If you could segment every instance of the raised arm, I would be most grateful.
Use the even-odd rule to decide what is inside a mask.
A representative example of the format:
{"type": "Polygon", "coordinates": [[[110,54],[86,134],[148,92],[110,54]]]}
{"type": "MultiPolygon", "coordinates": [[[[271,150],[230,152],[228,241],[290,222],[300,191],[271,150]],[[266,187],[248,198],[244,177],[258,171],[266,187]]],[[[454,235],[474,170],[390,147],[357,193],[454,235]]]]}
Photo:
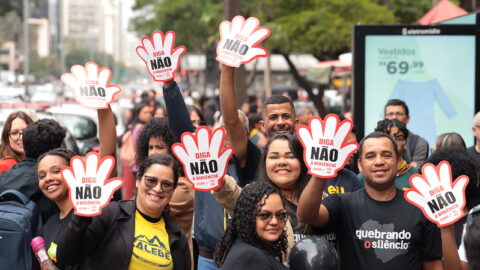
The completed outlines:
{"type": "Polygon", "coordinates": [[[223,116],[225,128],[230,142],[234,150],[233,155],[234,155],[239,166],[242,168],[246,165],[247,151],[247,143],[248,137],[243,123],[240,121],[237,110],[236,99],[234,84],[234,68],[221,64],[220,91],[220,98],[221,112],[223,116]]]}
{"type": "Polygon", "coordinates": [[[445,270],[462,270],[462,264],[458,253],[457,248],[455,237],[455,230],[454,225],[444,227],[440,228],[442,242],[443,264],[445,270]]]}
{"type": "Polygon", "coordinates": [[[322,179],[312,176],[312,177],[300,196],[298,205],[297,210],[297,217],[300,222],[313,226],[318,227],[323,227],[327,225],[329,220],[329,214],[328,210],[325,206],[321,204],[323,191],[325,187],[327,179],[322,179]]]}
{"type": "MultiPolygon", "coordinates": [[[[100,156],[102,157],[109,156],[113,156],[117,161],[116,152],[116,147],[117,137],[114,116],[110,106],[106,109],[98,109],[97,114],[99,126],[100,156]]],[[[110,177],[114,177],[117,175],[117,171],[114,169],[111,173],[110,177]]],[[[113,167],[116,168],[116,166],[113,167]]]]}
{"type": "Polygon", "coordinates": [[[180,137],[183,132],[194,132],[195,128],[191,122],[189,113],[183,97],[179,89],[177,83],[173,80],[164,82],[163,92],[168,118],[168,123],[169,127],[172,131],[176,139],[176,141],[180,141],[180,137]]]}

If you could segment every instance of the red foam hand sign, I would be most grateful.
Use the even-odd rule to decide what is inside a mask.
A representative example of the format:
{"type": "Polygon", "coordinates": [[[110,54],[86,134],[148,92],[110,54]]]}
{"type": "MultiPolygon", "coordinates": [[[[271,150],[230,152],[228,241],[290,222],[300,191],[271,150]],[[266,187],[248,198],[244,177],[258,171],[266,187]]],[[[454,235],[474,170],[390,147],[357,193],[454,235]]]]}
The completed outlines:
{"type": "Polygon", "coordinates": [[[256,17],[251,17],[246,20],[243,16],[236,16],[230,21],[224,21],[219,25],[220,35],[220,40],[217,46],[217,61],[229,66],[236,67],[249,62],[258,57],[264,56],[268,56],[268,51],[264,48],[257,45],[262,41],[269,36],[270,32],[269,28],[265,27],[259,27],[259,21],[256,17]]]}
{"type": "Polygon", "coordinates": [[[111,70],[106,67],[99,68],[97,64],[89,61],[85,66],[75,65],[71,68],[71,73],[66,73],[61,76],[62,81],[73,90],[75,99],[83,106],[95,109],[104,109],[108,108],[108,104],[112,103],[116,94],[121,93],[121,88],[116,85],[110,85],[111,74],[111,70]]]}
{"type": "Polygon", "coordinates": [[[346,138],[351,130],[353,125],[350,120],[345,120],[341,122],[337,116],[333,114],[328,114],[323,122],[320,117],[314,117],[310,119],[309,126],[301,126],[297,128],[297,134],[304,148],[304,158],[309,174],[322,178],[328,178],[335,177],[338,171],[344,167],[347,160],[352,153],[358,149],[357,142],[345,143],[346,138]]]}
{"type": "Polygon", "coordinates": [[[175,74],[179,67],[181,55],[186,52],[186,48],[183,45],[173,49],[175,41],[175,33],[172,31],[168,31],[165,35],[160,31],[154,31],[150,37],[143,37],[141,41],[142,45],[137,47],[136,51],[138,55],[145,63],[149,73],[153,78],[156,81],[162,82],[173,79],[175,74]]]}
{"type": "Polygon", "coordinates": [[[441,161],[438,166],[428,163],[422,166],[422,175],[418,174],[412,175],[409,180],[412,187],[404,193],[405,199],[412,204],[421,209],[423,213],[431,222],[436,223],[438,227],[442,227],[450,225],[454,223],[464,216],[463,210],[466,204],[465,197],[465,189],[469,181],[468,177],[464,175],[460,176],[452,183],[452,177],[450,164],[446,161],[441,161]]]}
{"type": "Polygon", "coordinates": [[[115,163],[113,157],[108,156],[100,160],[99,154],[95,152],[89,152],[85,158],[78,156],[72,158],[70,166],[63,168],[61,172],[70,192],[69,196],[74,208],[75,215],[84,216],[93,216],[101,214],[101,209],[109,203],[113,193],[123,185],[123,179],[117,178],[107,179],[111,172],[115,163]]]}
{"type": "Polygon", "coordinates": [[[183,133],[181,137],[181,143],[177,143],[172,146],[172,151],[179,161],[182,163],[186,177],[192,183],[195,190],[207,191],[215,189],[221,185],[220,181],[225,176],[228,166],[228,162],[234,150],[230,147],[223,149],[224,140],[226,135],[224,128],[217,128],[211,134],[207,127],[201,127],[194,133],[183,133]]]}

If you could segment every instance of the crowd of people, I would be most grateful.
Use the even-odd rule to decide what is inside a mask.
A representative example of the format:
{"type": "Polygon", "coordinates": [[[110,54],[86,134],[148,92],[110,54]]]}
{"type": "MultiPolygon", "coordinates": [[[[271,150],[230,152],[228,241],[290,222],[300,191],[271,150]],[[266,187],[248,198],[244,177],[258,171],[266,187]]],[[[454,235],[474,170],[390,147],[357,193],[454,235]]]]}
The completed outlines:
{"type": "MultiPolygon", "coordinates": [[[[62,147],[65,131],[56,121],[48,119],[32,120],[31,116],[21,111],[13,113],[6,119],[1,138],[0,159],[0,193],[9,189],[20,191],[38,205],[43,221],[42,234],[46,241],[47,254],[59,269],[289,269],[288,254],[295,244],[312,235],[328,240],[337,251],[341,269],[480,269],[480,202],[479,167],[480,145],[480,112],[474,116],[472,128],[477,144],[468,148],[460,135],[454,132],[439,135],[434,146],[408,129],[409,115],[408,105],[400,100],[390,100],[385,104],[384,117],[359,143],[360,147],[357,153],[351,156],[335,178],[321,179],[308,173],[303,147],[295,131],[298,124],[307,125],[315,110],[306,103],[295,103],[284,95],[273,95],[258,103],[238,109],[234,85],[235,69],[222,64],[218,106],[213,106],[211,101],[204,101],[200,108],[187,104],[176,82],[172,80],[163,83],[164,106],[158,102],[154,91],[144,93],[129,115],[127,132],[116,135],[114,117],[111,109],[98,109],[100,157],[113,156],[117,161],[110,177],[122,175],[125,184],[98,216],[84,217],[75,214],[67,185],[61,175],[61,169],[69,165],[76,153],[62,147]],[[420,171],[424,163],[439,164],[443,159],[451,163],[453,179],[465,174],[471,179],[466,188],[466,205],[463,218],[451,226],[439,228],[425,217],[421,210],[406,201],[403,194],[410,186],[409,178],[420,171]],[[211,192],[195,190],[185,176],[180,164],[172,154],[172,145],[179,141],[184,132],[194,132],[199,126],[224,127],[227,135],[224,146],[233,146],[233,156],[219,188],[211,192]]],[[[345,142],[357,141],[354,127],[345,142]]]]}

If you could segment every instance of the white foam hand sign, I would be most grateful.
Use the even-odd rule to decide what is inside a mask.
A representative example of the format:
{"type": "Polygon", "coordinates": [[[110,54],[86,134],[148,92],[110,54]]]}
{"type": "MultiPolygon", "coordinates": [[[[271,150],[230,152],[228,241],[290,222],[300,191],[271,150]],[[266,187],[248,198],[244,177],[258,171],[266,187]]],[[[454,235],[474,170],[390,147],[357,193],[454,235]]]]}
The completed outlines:
{"type": "Polygon", "coordinates": [[[438,227],[444,227],[452,224],[464,216],[463,210],[465,206],[465,189],[469,181],[468,177],[464,175],[460,176],[452,183],[451,169],[450,164],[446,161],[441,161],[437,167],[429,163],[422,166],[422,175],[418,174],[411,175],[409,182],[412,187],[404,193],[405,199],[412,204],[421,209],[423,213],[431,222],[436,223],[438,227]]]}
{"type": "Polygon", "coordinates": [[[233,17],[232,21],[224,21],[219,25],[220,35],[220,40],[217,46],[217,55],[216,60],[226,65],[234,67],[238,67],[242,64],[247,63],[258,57],[267,56],[268,52],[265,48],[256,45],[269,36],[270,32],[269,28],[265,27],[259,27],[259,21],[256,17],[251,17],[245,20],[243,16],[238,16],[233,17]]]}
{"type": "Polygon", "coordinates": [[[207,127],[199,127],[195,133],[191,133],[187,132],[182,134],[181,139],[181,143],[177,143],[172,146],[172,151],[179,161],[182,163],[186,177],[192,183],[195,190],[208,191],[218,188],[221,184],[220,180],[224,179],[228,166],[228,162],[232,155],[233,149],[229,147],[222,150],[226,133],[224,128],[217,128],[211,134],[207,127]]]}
{"type": "Polygon", "coordinates": [[[113,157],[108,156],[100,160],[99,154],[94,152],[89,152],[85,158],[78,156],[72,158],[70,167],[66,167],[61,170],[62,175],[69,189],[70,199],[73,205],[75,214],[82,216],[93,216],[101,214],[101,209],[109,203],[113,193],[123,185],[123,179],[118,178],[107,179],[111,172],[115,163],[113,157]]]}
{"type": "Polygon", "coordinates": [[[92,62],[87,62],[84,67],[80,65],[75,65],[71,67],[71,73],[66,73],[61,76],[61,80],[74,91],[74,98],[83,106],[95,109],[104,109],[108,108],[108,104],[112,103],[116,94],[121,93],[121,88],[116,85],[110,85],[111,71],[106,67],[99,68],[97,64],[92,62]]]}
{"type": "Polygon", "coordinates": [[[337,116],[333,114],[328,114],[323,122],[320,117],[314,117],[310,119],[309,126],[301,126],[297,128],[297,134],[304,148],[304,160],[308,169],[309,174],[313,175],[320,178],[328,178],[335,177],[338,171],[344,167],[347,160],[352,153],[358,149],[358,144],[355,142],[345,144],[345,141],[353,126],[351,120],[345,120],[341,122],[337,116]]]}
{"type": "Polygon", "coordinates": [[[187,51],[184,46],[180,46],[174,49],[173,48],[175,41],[175,33],[172,31],[168,31],[165,35],[160,31],[154,31],[150,37],[143,37],[141,40],[142,45],[137,47],[136,51],[138,55],[145,63],[149,73],[153,78],[156,81],[162,82],[173,79],[176,71],[178,70],[180,62],[180,56],[187,51]]]}

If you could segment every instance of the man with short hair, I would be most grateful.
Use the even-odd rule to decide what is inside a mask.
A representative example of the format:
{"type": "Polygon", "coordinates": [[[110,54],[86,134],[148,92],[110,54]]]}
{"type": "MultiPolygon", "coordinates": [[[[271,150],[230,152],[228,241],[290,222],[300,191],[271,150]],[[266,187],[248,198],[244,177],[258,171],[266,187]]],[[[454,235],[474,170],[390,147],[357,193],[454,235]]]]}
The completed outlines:
{"type": "Polygon", "coordinates": [[[60,147],[67,132],[55,120],[49,119],[41,119],[29,125],[28,125],[23,134],[23,144],[26,157],[10,169],[0,174],[0,193],[8,189],[13,189],[22,193],[37,204],[40,212],[44,221],[48,220],[49,217],[58,211],[56,205],[50,200],[43,195],[38,186],[38,181],[36,173],[36,163],[38,157],[52,149],[60,147]]]}
{"type": "Polygon", "coordinates": [[[475,138],[476,143],[472,146],[467,149],[467,151],[470,156],[480,160],[480,112],[477,112],[474,118],[472,127],[472,131],[475,138]]]}
{"type": "MultiPolygon", "coordinates": [[[[427,141],[423,138],[415,134],[409,130],[409,136],[405,143],[405,150],[403,154],[403,158],[413,166],[419,168],[422,166],[428,156],[429,150],[429,146],[427,141]]],[[[408,107],[404,101],[397,99],[392,99],[387,102],[384,111],[384,119],[396,119],[404,123],[407,125],[410,119],[409,115],[409,111],[408,107]]]]}
{"type": "Polygon", "coordinates": [[[387,134],[380,132],[373,132],[363,139],[360,144],[358,167],[365,177],[365,187],[353,193],[337,194],[330,195],[324,199],[319,195],[323,190],[327,180],[314,177],[309,181],[300,198],[297,210],[297,216],[299,221],[316,227],[331,228],[336,232],[341,255],[341,269],[347,270],[354,269],[423,269],[427,270],[438,269],[443,269],[440,235],[437,226],[426,219],[421,210],[406,201],[402,190],[395,187],[395,178],[398,168],[398,152],[395,141],[387,134]]]}
{"type": "MultiPolygon", "coordinates": [[[[409,136],[409,132],[404,123],[396,119],[385,119],[378,122],[375,131],[382,132],[392,137],[396,143],[399,155],[398,164],[398,168],[395,180],[396,187],[405,190],[411,187],[409,181],[410,177],[414,174],[418,173],[417,169],[409,164],[403,159],[402,155],[405,150],[405,143],[409,136]]],[[[357,175],[357,176],[362,185],[364,184],[364,178],[362,173],[357,175]]]]}
{"type": "MultiPolygon", "coordinates": [[[[221,111],[224,118],[225,127],[228,138],[234,150],[233,154],[239,168],[238,183],[242,186],[246,185],[255,178],[258,165],[260,164],[261,150],[249,140],[244,127],[238,116],[234,83],[234,72],[235,68],[221,64],[220,91],[220,99],[221,111]]],[[[262,107],[262,119],[260,122],[268,137],[283,133],[293,134],[298,121],[292,101],[287,97],[279,95],[273,95],[266,100],[262,107]]]]}

